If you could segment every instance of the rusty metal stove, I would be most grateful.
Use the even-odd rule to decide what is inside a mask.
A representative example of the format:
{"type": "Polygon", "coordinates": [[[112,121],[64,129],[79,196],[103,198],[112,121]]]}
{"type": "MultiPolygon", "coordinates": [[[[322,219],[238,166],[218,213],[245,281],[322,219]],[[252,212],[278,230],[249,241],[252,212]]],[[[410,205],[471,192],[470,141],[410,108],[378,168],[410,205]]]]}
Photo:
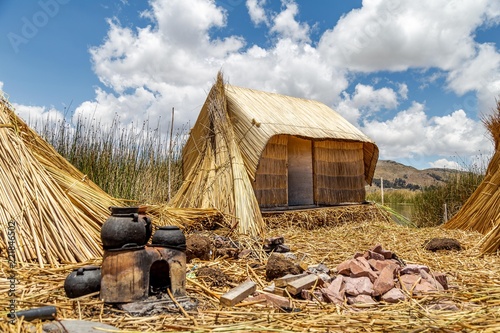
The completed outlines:
{"type": "Polygon", "coordinates": [[[168,226],[159,228],[152,237],[152,244],[138,245],[134,243],[127,243],[119,248],[105,248],[101,270],[101,283],[100,298],[107,303],[128,303],[142,301],[153,295],[166,293],[169,288],[175,298],[186,296],[186,270],[185,237],[178,227],[168,226]]]}

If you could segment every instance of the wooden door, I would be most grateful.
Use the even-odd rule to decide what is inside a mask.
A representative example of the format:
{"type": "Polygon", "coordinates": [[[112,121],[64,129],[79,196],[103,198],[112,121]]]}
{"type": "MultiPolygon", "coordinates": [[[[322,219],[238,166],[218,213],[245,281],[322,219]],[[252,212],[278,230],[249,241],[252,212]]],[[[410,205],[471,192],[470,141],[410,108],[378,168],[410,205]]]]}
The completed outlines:
{"type": "Polygon", "coordinates": [[[290,137],[288,143],[288,206],[306,205],[310,205],[314,204],[313,187],[313,175],[312,152],[312,141],[294,137],[290,137]]]}

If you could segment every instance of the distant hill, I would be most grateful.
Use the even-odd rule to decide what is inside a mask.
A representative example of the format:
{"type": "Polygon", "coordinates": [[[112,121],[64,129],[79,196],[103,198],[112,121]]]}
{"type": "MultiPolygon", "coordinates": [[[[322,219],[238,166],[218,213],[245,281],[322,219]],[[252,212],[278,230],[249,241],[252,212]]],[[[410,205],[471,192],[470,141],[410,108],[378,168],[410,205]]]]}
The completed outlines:
{"type": "Polygon", "coordinates": [[[430,186],[443,184],[445,179],[452,173],[460,172],[455,170],[438,168],[432,168],[421,170],[390,160],[379,160],[376,167],[372,186],[366,189],[368,190],[380,188],[380,179],[383,178],[384,184],[384,189],[403,189],[416,190],[430,186]]]}

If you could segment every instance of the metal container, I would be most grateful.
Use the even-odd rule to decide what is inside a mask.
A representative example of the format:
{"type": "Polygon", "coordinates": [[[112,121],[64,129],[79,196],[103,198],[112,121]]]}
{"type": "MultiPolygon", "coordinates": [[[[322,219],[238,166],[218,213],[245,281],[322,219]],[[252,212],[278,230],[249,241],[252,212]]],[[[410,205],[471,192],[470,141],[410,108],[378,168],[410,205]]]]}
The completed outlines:
{"type": "Polygon", "coordinates": [[[155,232],[152,238],[152,244],[150,245],[157,246],[166,247],[183,251],[186,250],[186,240],[185,236],[181,230],[176,226],[162,226],[155,232]]]}
{"type": "Polygon", "coordinates": [[[127,244],[135,244],[139,246],[147,243],[152,233],[151,219],[147,216],[139,213],[139,207],[110,207],[111,212],[111,216],[106,220],[101,229],[101,238],[104,250],[121,248],[127,244]]]}
{"type": "Polygon", "coordinates": [[[64,288],[66,295],[70,298],[75,298],[99,291],[101,283],[101,270],[99,266],[85,266],[74,270],[69,274],[65,280],[64,284],[64,288]]]}

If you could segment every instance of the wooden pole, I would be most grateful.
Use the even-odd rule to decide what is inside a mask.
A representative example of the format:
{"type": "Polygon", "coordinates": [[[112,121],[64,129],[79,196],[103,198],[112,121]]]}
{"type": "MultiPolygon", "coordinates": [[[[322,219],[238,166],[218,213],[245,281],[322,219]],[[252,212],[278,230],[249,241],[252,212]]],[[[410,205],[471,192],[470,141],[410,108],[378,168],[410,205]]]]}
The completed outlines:
{"type": "Polygon", "coordinates": [[[447,205],[445,202],[443,206],[444,208],[444,213],[443,215],[444,223],[448,222],[448,218],[447,205]]]}
{"type": "Polygon", "coordinates": [[[173,146],[172,143],[173,130],[174,118],[174,107],[172,107],[171,118],[170,134],[169,143],[169,149],[168,168],[168,199],[170,202],[171,196],[171,181],[172,177],[171,173],[172,153],[173,146]]]}
{"type": "Polygon", "coordinates": [[[384,205],[384,190],[383,181],[383,177],[379,178],[381,179],[381,204],[384,205]]]}

